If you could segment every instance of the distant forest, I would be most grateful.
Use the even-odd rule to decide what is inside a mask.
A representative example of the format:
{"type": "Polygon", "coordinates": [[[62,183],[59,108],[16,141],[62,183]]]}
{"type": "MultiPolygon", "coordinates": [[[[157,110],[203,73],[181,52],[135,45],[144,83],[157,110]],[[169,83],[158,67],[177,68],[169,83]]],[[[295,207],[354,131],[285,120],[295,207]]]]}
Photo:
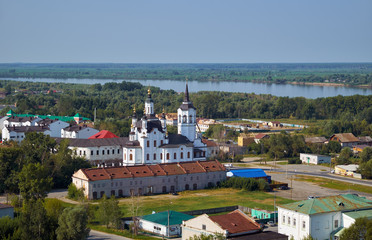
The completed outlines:
{"type": "Polygon", "coordinates": [[[372,87],[372,63],[301,63],[243,64],[83,64],[31,64],[16,63],[12,64],[0,64],[0,78],[60,78],[58,79],[71,78],[119,79],[168,80],[184,80],[186,75],[190,81],[250,81],[274,83],[300,82],[303,83],[336,83],[348,85],[364,85],[372,87]]]}
{"type": "MultiPolygon", "coordinates": [[[[313,120],[324,120],[317,125],[306,130],[309,134],[329,136],[334,133],[343,132],[352,132],[357,135],[372,135],[372,95],[366,96],[357,95],[351,96],[341,96],[315,99],[280,97],[269,95],[261,95],[241,93],[213,92],[200,92],[189,94],[197,110],[198,117],[211,118],[250,118],[273,119],[287,118],[313,120]]],[[[144,102],[148,88],[138,83],[126,82],[88,85],[80,84],[48,83],[37,83],[0,80],[0,86],[8,95],[0,101],[1,104],[17,104],[16,113],[47,114],[65,116],[72,116],[78,113],[93,120],[95,107],[97,114],[97,128],[109,130],[120,136],[127,136],[130,128],[132,111],[135,105],[139,117],[143,115],[144,102]]],[[[161,113],[163,108],[168,112],[175,112],[183,100],[183,93],[179,94],[172,90],[161,90],[155,87],[151,87],[152,95],[155,105],[155,113],[161,113]]],[[[0,114],[5,115],[9,107],[2,109],[0,114]]]]}

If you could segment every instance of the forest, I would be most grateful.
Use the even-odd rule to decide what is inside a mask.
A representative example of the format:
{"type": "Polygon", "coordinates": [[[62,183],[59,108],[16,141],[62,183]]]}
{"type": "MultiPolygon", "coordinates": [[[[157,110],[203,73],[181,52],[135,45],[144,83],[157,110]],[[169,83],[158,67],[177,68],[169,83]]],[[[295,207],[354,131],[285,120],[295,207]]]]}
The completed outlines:
{"type": "Polygon", "coordinates": [[[116,79],[120,80],[131,79],[154,80],[184,80],[186,75],[192,81],[249,81],[273,83],[287,83],[291,82],[312,83],[333,83],[349,85],[361,85],[372,87],[372,63],[276,63],[266,64],[262,63],[252,64],[86,64],[82,63],[78,64],[15,64],[0,64],[0,78],[54,78],[63,79],[68,78],[87,79],[116,79]]]}

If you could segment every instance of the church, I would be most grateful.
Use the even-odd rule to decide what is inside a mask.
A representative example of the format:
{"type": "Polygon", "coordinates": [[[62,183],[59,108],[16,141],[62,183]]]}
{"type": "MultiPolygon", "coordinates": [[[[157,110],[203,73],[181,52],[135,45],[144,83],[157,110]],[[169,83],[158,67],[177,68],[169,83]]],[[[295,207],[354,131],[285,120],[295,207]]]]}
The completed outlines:
{"type": "Polygon", "coordinates": [[[168,134],[164,110],[160,118],[155,117],[154,108],[154,103],[152,99],[150,89],[148,89],[148,93],[145,104],[144,114],[141,119],[137,119],[137,115],[134,108],[132,119],[131,131],[129,134],[129,139],[123,147],[123,166],[169,163],[206,160],[207,147],[202,141],[201,134],[196,131],[196,110],[189,98],[188,83],[186,87],[184,99],[177,111],[178,119],[178,134],[168,134]]]}

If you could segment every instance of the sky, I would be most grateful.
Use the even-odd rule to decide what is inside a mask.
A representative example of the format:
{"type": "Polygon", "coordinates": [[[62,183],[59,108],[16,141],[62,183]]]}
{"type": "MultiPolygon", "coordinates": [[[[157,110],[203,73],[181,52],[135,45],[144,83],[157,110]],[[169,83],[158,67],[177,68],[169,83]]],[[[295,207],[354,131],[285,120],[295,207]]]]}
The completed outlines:
{"type": "Polygon", "coordinates": [[[32,63],[271,63],[326,62],[372,62],[372,0],[366,0],[187,0],[109,0],[105,1],[99,0],[0,0],[0,63],[13,63],[17,62],[32,63]]]}

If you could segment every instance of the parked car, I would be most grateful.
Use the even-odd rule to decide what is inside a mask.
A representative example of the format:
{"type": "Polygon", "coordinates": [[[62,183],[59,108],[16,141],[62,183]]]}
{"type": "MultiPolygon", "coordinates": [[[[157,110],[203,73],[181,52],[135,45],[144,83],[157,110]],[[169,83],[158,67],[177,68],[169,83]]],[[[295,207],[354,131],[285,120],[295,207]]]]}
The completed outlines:
{"type": "Polygon", "coordinates": [[[276,226],[276,225],[273,221],[269,221],[267,224],[272,227],[276,226]]]}
{"type": "Polygon", "coordinates": [[[283,185],[285,186],[281,186],[280,185],[279,190],[288,190],[289,189],[288,186],[287,186],[283,185]]]}

